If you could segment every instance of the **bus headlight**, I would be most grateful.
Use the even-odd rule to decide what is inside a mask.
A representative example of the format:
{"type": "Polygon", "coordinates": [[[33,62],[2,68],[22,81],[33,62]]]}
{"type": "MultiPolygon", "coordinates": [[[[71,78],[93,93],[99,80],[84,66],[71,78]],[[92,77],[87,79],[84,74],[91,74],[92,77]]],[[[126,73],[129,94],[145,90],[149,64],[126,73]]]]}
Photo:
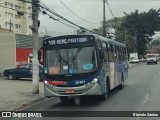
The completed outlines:
{"type": "Polygon", "coordinates": [[[98,82],[99,78],[99,76],[95,78],[90,82],[86,84],[86,87],[88,87],[92,86],[98,82]]]}
{"type": "Polygon", "coordinates": [[[93,79],[92,83],[94,83],[94,84],[98,82],[98,77],[97,77],[93,79]]]}
{"type": "Polygon", "coordinates": [[[48,85],[48,81],[44,81],[45,85],[48,85]]]}

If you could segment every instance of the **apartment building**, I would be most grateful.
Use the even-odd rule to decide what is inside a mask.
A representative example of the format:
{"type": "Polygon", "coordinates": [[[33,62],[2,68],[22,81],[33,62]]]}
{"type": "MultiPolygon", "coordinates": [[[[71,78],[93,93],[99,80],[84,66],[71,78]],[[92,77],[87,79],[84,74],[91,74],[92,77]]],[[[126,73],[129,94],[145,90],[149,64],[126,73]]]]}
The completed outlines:
{"type": "MultiPolygon", "coordinates": [[[[0,27],[6,29],[7,29],[11,31],[13,31],[18,34],[31,35],[32,33],[31,28],[30,30],[29,26],[32,25],[32,15],[31,17],[32,8],[31,3],[23,2],[19,0],[0,0],[0,27]],[[18,11],[23,12],[24,12],[24,15],[22,16],[18,15],[17,13],[18,11]]],[[[24,0],[27,1],[32,1],[30,0],[24,0]]]]}

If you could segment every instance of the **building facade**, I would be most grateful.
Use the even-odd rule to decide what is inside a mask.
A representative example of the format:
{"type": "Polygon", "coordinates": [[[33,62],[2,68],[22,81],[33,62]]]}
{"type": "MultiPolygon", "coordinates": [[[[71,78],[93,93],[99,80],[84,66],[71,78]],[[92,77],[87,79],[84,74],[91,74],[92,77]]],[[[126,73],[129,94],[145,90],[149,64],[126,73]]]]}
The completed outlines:
{"type": "MultiPolygon", "coordinates": [[[[29,26],[32,25],[32,16],[31,11],[32,13],[32,8],[31,3],[23,2],[19,0],[0,0],[0,27],[6,29],[10,30],[8,31],[13,31],[18,34],[29,35],[33,34],[32,33],[31,28],[30,30],[29,26]],[[20,11],[18,12],[24,12],[24,14],[25,15],[21,16],[16,12],[20,11]]],[[[25,0],[28,1],[32,1],[30,0],[25,0]]]]}
{"type": "MultiPolygon", "coordinates": [[[[15,34],[13,31],[9,32],[5,29],[0,30],[0,77],[2,72],[6,69],[10,69],[15,67],[16,66],[23,64],[29,63],[31,62],[30,55],[31,54],[32,54],[33,41],[33,37],[30,35],[15,34]]],[[[42,37],[38,39],[39,46],[38,50],[39,49],[41,48],[43,41],[46,38],[42,37]]]]}

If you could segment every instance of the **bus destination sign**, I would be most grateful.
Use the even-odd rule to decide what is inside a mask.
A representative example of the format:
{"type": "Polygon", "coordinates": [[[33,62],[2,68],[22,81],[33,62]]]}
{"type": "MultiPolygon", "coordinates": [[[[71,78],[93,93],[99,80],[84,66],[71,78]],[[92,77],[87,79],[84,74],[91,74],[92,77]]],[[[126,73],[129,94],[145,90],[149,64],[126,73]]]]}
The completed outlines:
{"type": "Polygon", "coordinates": [[[80,38],[74,38],[64,39],[50,40],[48,42],[49,45],[60,45],[67,44],[80,43],[84,43],[88,42],[88,38],[86,37],[82,37],[80,38]]]}

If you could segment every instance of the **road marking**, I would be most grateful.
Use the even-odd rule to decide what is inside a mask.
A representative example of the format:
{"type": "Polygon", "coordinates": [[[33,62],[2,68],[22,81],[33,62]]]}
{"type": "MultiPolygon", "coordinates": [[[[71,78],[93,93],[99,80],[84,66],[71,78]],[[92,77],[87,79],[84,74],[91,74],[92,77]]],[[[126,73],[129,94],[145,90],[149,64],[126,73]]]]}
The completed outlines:
{"type": "MultiPolygon", "coordinates": [[[[146,93],[144,97],[144,99],[140,108],[138,111],[142,111],[144,106],[147,101],[149,97],[149,93],[146,93]]],[[[138,117],[134,120],[140,120],[140,117],[138,117]]]]}

